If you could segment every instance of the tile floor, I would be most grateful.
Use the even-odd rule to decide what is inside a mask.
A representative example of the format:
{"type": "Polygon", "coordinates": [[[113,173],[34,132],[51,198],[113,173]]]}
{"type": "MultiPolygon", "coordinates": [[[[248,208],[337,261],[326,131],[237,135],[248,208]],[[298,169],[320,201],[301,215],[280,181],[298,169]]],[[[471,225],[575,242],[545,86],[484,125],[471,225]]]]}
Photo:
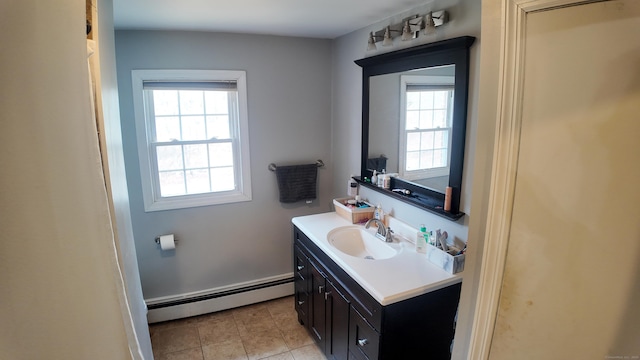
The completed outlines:
{"type": "Polygon", "coordinates": [[[270,360],[327,360],[303,326],[298,323],[293,296],[290,296],[261,303],[224,311],[199,316],[153,324],[149,326],[154,356],[156,360],[255,360],[259,359],[270,360]]]}

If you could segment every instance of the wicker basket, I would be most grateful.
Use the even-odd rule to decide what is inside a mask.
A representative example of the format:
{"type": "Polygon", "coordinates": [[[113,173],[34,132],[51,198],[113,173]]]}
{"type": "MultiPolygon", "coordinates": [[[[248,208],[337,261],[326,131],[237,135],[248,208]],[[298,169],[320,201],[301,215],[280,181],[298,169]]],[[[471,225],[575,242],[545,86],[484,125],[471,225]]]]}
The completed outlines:
{"type": "Polygon", "coordinates": [[[333,200],[334,207],[337,214],[354,224],[364,223],[370,219],[374,217],[375,208],[367,203],[370,206],[366,208],[350,208],[345,205],[348,200],[353,200],[353,198],[338,198],[333,200]]]}

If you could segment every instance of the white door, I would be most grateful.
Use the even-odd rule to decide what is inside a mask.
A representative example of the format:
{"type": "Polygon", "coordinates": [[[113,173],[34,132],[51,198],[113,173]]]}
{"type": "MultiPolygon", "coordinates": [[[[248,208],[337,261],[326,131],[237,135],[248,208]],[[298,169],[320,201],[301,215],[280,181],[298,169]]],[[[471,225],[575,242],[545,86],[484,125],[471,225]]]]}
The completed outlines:
{"type": "Polygon", "coordinates": [[[504,272],[496,292],[498,301],[494,327],[489,338],[488,355],[489,359],[640,359],[640,0],[625,0],[556,7],[547,7],[552,1],[529,1],[528,9],[517,8],[519,36],[514,36],[512,61],[513,89],[511,113],[502,118],[511,123],[511,135],[502,130],[497,139],[496,167],[507,174],[504,181],[497,178],[492,187],[492,192],[507,192],[507,207],[493,206],[489,216],[495,230],[500,217],[503,230],[492,232],[499,235],[485,240],[504,242],[504,272]]]}

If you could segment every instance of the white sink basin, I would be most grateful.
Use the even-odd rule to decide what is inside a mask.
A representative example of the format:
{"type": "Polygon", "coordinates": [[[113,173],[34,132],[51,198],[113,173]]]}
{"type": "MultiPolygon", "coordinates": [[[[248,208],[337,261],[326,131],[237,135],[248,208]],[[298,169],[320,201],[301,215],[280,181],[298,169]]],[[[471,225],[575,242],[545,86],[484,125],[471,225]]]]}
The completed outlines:
{"type": "Polygon", "coordinates": [[[357,226],[348,226],[344,227],[340,227],[330,231],[327,236],[328,243],[337,250],[347,255],[363,259],[378,260],[390,258],[397,255],[398,251],[362,228],[357,226]]]}

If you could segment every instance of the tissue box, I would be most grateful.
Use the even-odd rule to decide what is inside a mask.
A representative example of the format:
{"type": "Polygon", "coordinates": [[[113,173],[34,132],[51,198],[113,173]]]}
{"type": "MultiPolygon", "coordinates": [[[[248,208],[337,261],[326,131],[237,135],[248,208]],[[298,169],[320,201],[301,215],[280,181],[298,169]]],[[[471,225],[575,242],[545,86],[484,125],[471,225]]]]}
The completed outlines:
{"type": "Polygon", "coordinates": [[[345,205],[348,200],[353,200],[353,198],[346,197],[348,198],[339,198],[333,199],[333,203],[336,213],[349,221],[354,224],[363,223],[374,217],[375,208],[367,203],[370,206],[367,208],[350,208],[345,205]]]}
{"type": "Polygon", "coordinates": [[[451,274],[455,274],[464,271],[465,254],[458,255],[454,256],[449,254],[434,246],[427,244],[426,255],[429,261],[447,272],[451,274]]]}

